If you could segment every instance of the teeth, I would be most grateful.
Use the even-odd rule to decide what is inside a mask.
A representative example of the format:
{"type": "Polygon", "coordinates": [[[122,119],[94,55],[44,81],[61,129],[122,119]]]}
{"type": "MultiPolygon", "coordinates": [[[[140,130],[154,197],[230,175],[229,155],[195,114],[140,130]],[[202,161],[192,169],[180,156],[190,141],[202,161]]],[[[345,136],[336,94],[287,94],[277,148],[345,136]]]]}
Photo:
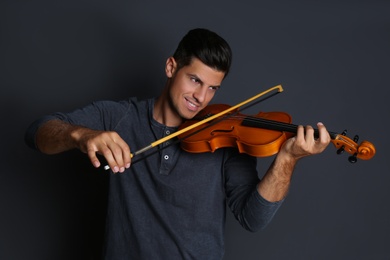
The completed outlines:
{"type": "Polygon", "coordinates": [[[195,104],[194,104],[189,101],[187,102],[191,105],[189,106],[196,107],[195,104]]]}

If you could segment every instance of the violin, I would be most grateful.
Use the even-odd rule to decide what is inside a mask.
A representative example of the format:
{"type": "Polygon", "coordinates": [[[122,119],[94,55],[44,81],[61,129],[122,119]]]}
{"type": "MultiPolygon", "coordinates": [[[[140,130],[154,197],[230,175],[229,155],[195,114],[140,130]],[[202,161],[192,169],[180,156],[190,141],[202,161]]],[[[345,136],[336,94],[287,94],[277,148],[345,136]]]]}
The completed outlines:
{"type": "MultiPolygon", "coordinates": [[[[293,118],[287,113],[283,112],[259,112],[258,114],[251,116],[238,113],[238,108],[227,114],[223,117],[215,119],[207,123],[196,127],[178,136],[181,143],[181,148],[192,153],[213,152],[217,149],[227,147],[234,147],[238,149],[240,153],[245,153],[257,157],[264,157],[271,156],[279,152],[280,148],[285,141],[296,134],[298,126],[291,123],[293,118]]],[[[328,131],[331,137],[331,141],[337,149],[338,155],[345,151],[351,154],[349,161],[354,164],[358,159],[368,160],[372,158],[376,152],[373,144],[367,141],[357,144],[359,138],[357,135],[352,139],[346,136],[346,130],[340,134],[328,131]]],[[[199,112],[195,118],[186,121],[180,126],[179,130],[187,127],[230,108],[230,105],[218,104],[214,104],[206,107],[199,112]]],[[[314,134],[316,138],[319,134],[318,129],[314,129],[314,134]]]]}

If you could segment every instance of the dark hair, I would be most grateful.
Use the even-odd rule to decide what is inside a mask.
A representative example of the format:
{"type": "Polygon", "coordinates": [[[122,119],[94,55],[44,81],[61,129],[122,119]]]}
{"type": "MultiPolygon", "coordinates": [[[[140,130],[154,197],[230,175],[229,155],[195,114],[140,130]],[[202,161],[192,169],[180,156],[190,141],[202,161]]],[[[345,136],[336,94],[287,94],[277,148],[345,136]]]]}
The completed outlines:
{"type": "Polygon", "coordinates": [[[225,73],[225,78],[228,73],[232,62],[232,52],[228,43],[221,37],[217,34],[207,29],[198,28],[189,31],[181,40],[173,56],[178,66],[178,70],[183,67],[189,65],[194,57],[198,59],[208,66],[225,73]]]}

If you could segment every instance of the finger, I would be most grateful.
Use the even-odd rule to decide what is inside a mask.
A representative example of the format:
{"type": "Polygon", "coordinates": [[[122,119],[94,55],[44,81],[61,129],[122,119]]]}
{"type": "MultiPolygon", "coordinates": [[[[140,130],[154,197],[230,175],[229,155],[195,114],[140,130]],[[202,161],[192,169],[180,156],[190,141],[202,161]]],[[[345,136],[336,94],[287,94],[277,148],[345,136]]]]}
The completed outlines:
{"type": "Polygon", "coordinates": [[[118,140],[114,143],[110,144],[110,148],[112,152],[114,159],[115,160],[118,167],[118,171],[120,172],[124,172],[126,168],[129,168],[131,159],[130,156],[130,150],[128,146],[121,138],[120,140],[118,140]]]}
{"type": "Polygon", "coordinates": [[[101,151],[102,154],[106,160],[112,171],[112,172],[117,173],[119,170],[118,164],[114,157],[114,156],[111,150],[107,146],[105,149],[101,151]]]}
{"type": "MultiPolygon", "coordinates": [[[[119,146],[116,148],[120,149],[115,152],[114,155],[115,156],[119,156],[118,159],[122,160],[120,165],[118,161],[118,163],[121,168],[123,168],[123,172],[124,170],[124,168],[129,168],[131,163],[131,156],[130,149],[128,145],[123,139],[119,138],[120,139],[115,140],[115,143],[119,146]]],[[[116,158],[118,157],[114,157],[116,158]]]]}
{"type": "Polygon", "coordinates": [[[318,141],[322,144],[327,144],[329,143],[331,138],[330,137],[329,133],[326,128],[322,122],[318,122],[317,124],[319,135],[318,141]]]}
{"type": "Polygon", "coordinates": [[[305,128],[305,141],[308,143],[314,143],[315,139],[314,134],[314,130],[312,126],[308,125],[305,128]]]}
{"type": "Polygon", "coordinates": [[[298,125],[297,129],[297,133],[296,138],[298,140],[304,140],[305,130],[304,132],[304,127],[302,125],[298,125]]]}
{"type": "Polygon", "coordinates": [[[87,153],[93,166],[96,168],[100,167],[101,164],[99,160],[96,155],[96,151],[92,149],[88,149],[87,153]]]}
{"type": "Polygon", "coordinates": [[[121,147],[116,146],[111,148],[110,148],[113,154],[113,156],[115,160],[118,167],[118,171],[121,172],[125,171],[124,170],[123,156],[122,149],[119,148],[121,147]]]}
{"type": "Polygon", "coordinates": [[[124,147],[122,147],[123,155],[124,164],[125,168],[130,168],[131,162],[131,152],[129,147],[126,143],[124,147]]]}

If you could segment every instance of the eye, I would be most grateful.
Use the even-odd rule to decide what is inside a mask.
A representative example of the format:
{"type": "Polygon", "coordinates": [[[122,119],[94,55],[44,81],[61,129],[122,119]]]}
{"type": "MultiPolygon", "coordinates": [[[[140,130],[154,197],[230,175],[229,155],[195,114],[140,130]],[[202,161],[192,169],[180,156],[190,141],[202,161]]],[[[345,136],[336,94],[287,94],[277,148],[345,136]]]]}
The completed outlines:
{"type": "Polygon", "coordinates": [[[192,77],[190,78],[192,82],[199,84],[200,82],[200,80],[199,79],[195,77],[192,77]]]}
{"type": "Polygon", "coordinates": [[[214,90],[215,90],[215,91],[219,89],[219,86],[210,86],[209,89],[214,90]]]}

